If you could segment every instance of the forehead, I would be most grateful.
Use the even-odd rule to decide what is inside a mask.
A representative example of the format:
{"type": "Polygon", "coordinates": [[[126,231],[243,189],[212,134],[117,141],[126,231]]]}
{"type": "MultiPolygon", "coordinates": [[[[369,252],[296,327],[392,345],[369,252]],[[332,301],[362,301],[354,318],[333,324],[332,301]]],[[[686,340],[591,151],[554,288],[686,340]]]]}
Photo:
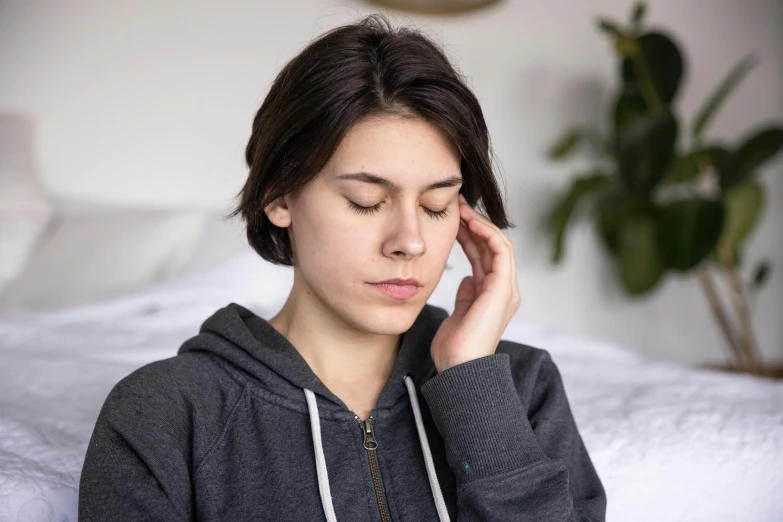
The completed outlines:
{"type": "Polygon", "coordinates": [[[355,123],[346,134],[330,160],[328,171],[330,179],[342,183],[352,183],[356,180],[374,183],[389,189],[398,190],[405,186],[435,188],[428,185],[439,183],[443,186],[452,186],[461,179],[460,154],[451,140],[440,128],[424,119],[392,115],[367,117],[355,123]]]}

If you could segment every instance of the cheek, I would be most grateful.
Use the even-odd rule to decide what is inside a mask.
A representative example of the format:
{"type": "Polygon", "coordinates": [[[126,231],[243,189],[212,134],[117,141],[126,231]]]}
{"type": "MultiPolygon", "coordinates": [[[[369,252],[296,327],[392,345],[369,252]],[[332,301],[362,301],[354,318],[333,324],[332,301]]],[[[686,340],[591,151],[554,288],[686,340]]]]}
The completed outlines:
{"type": "Polygon", "coordinates": [[[324,287],[338,286],[338,282],[351,275],[355,278],[357,273],[356,266],[364,263],[368,257],[367,246],[373,244],[372,227],[356,227],[356,220],[343,214],[323,212],[299,216],[302,230],[297,236],[297,246],[304,251],[300,263],[302,270],[312,278],[317,278],[324,287]]]}
{"type": "Polygon", "coordinates": [[[440,260],[444,260],[448,258],[455,243],[460,223],[459,218],[451,222],[447,225],[444,224],[442,229],[439,229],[436,234],[433,234],[428,243],[428,250],[434,253],[438,252],[436,257],[440,260]]]}

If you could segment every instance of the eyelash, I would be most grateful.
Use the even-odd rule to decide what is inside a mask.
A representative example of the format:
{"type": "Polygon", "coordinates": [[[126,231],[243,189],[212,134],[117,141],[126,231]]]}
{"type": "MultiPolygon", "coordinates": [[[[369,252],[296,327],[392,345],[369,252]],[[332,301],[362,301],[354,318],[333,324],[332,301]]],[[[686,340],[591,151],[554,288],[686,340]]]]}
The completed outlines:
{"type": "MultiPolygon", "coordinates": [[[[350,201],[349,200],[349,204],[353,211],[358,214],[365,215],[373,214],[379,210],[381,203],[379,203],[371,207],[362,207],[350,201]]],[[[424,207],[422,207],[428,215],[434,219],[441,219],[445,218],[449,214],[447,209],[440,211],[433,211],[424,207]]]]}

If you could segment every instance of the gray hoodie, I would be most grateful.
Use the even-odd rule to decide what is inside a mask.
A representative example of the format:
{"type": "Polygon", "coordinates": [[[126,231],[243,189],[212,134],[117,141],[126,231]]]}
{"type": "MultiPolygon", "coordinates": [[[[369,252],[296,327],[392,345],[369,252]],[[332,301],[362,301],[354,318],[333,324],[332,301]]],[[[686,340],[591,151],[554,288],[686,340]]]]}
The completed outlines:
{"type": "Polygon", "coordinates": [[[183,343],[176,356],[144,365],[117,383],[104,402],[89,443],[80,482],[78,511],[80,521],[139,520],[314,521],[605,521],[606,494],[577,429],[557,367],[546,350],[501,340],[494,355],[471,360],[438,373],[430,356],[431,339],[449,312],[427,303],[403,338],[395,365],[369,420],[360,419],[318,379],[291,343],[262,317],[232,302],[205,320],[198,333],[183,343]]]}

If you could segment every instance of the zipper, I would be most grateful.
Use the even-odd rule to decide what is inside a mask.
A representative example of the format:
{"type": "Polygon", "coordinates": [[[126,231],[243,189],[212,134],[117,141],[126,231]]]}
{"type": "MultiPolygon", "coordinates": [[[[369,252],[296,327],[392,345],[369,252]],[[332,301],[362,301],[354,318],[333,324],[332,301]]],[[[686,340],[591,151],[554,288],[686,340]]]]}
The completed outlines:
{"type": "Polygon", "coordinates": [[[373,423],[373,417],[371,414],[368,420],[361,420],[358,415],[354,415],[359,424],[364,436],[364,447],[367,451],[371,470],[373,478],[375,490],[380,512],[383,522],[390,522],[390,517],[388,513],[382,491],[379,472],[375,455],[375,450],[378,444],[374,436],[373,423]]]}

